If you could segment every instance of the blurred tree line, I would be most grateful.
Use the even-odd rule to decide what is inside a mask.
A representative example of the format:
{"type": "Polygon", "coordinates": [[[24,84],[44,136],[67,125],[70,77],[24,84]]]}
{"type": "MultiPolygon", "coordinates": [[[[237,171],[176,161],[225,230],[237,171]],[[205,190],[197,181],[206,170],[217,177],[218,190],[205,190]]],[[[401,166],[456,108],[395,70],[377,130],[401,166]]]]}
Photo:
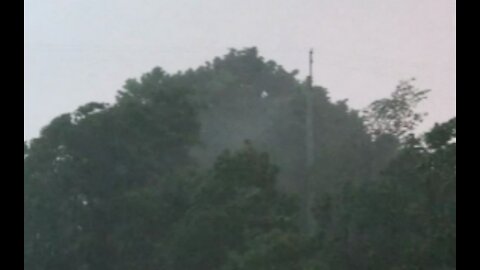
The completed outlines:
{"type": "Polygon", "coordinates": [[[425,115],[415,112],[415,106],[425,98],[428,92],[414,87],[412,81],[402,81],[390,97],[373,102],[363,113],[350,109],[345,101],[331,102],[326,89],[317,85],[313,90],[315,129],[315,164],[312,170],[305,168],[305,83],[296,78],[297,71],[289,72],[275,62],[263,59],[254,48],[235,50],[194,70],[170,74],[157,67],[138,79],[128,79],[114,104],[92,103],[80,107],[77,111],[59,116],[42,130],[40,137],[24,143],[24,269],[163,270],[257,270],[390,269],[456,269],[456,119],[440,124],[420,137],[411,133],[425,115]],[[313,180],[310,187],[314,200],[310,213],[315,219],[314,234],[303,233],[300,217],[301,182],[307,176],[313,180]]]}

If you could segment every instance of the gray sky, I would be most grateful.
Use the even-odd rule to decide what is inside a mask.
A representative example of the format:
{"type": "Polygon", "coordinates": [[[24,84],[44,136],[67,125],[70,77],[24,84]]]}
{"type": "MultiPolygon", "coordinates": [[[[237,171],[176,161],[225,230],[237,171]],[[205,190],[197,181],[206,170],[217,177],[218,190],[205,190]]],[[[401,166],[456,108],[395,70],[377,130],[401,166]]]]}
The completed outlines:
{"type": "Polygon", "coordinates": [[[373,100],[387,96],[393,91],[399,80],[416,77],[418,87],[432,89],[431,97],[420,108],[431,113],[423,128],[429,127],[436,121],[444,121],[456,114],[456,0],[204,0],[24,0],[24,139],[32,138],[54,117],[62,113],[72,111],[82,104],[92,101],[111,102],[127,78],[137,77],[158,65],[170,73],[196,67],[214,58],[225,54],[228,48],[258,47],[261,55],[282,65],[288,70],[300,69],[302,78],[307,70],[307,54],[310,47],[315,49],[315,82],[328,88],[331,96],[335,100],[348,98],[352,108],[363,108],[373,100]]]}

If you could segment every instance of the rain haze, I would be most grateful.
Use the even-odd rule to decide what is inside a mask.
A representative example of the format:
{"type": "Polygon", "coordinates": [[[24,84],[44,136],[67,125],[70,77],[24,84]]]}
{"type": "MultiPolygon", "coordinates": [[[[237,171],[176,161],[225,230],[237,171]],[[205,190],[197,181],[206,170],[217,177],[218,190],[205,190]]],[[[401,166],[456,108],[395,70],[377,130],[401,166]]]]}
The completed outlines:
{"type": "Polygon", "coordinates": [[[24,0],[24,269],[143,270],[287,270],[456,269],[456,4],[454,0],[214,0],[204,1],[182,0],[24,0]]]}
{"type": "Polygon", "coordinates": [[[333,100],[349,99],[348,105],[359,110],[374,100],[388,96],[400,80],[415,77],[417,87],[433,90],[420,109],[429,113],[423,128],[429,127],[435,122],[445,121],[456,114],[456,25],[455,21],[456,5],[454,0],[306,0],[302,1],[284,0],[271,1],[233,0],[186,1],[138,0],[134,1],[118,0],[49,0],[39,1],[25,0],[24,21],[24,140],[38,136],[40,129],[61,113],[70,112],[85,103],[92,101],[113,102],[116,93],[128,78],[138,77],[158,65],[170,73],[197,67],[217,56],[225,55],[230,47],[238,49],[256,46],[263,57],[274,60],[289,70],[299,69],[298,79],[303,79],[308,69],[308,49],[315,49],[314,79],[316,84],[326,87],[333,100]]]}

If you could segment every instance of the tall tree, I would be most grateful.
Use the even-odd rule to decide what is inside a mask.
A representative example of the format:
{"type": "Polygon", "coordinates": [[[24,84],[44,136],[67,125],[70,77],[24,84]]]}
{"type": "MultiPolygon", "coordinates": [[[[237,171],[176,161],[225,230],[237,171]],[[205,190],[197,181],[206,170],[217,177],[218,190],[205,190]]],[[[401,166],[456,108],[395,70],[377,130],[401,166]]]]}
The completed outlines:
{"type": "Polygon", "coordinates": [[[277,172],[277,168],[271,164],[267,154],[256,151],[251,145],[247,144],[244,148],[234,153],[226,152],[219,156],[212,171],[199,182],[191,206],[184,217],[175,227],[171,242],[171,269],[179,270],[196,269],[202,270],[219,269],[228,261],[229,254],[246,252],[248,242],[276,230],[293,233],[298,232],[296,215],[297,209],[295,201],[291,198],[275,190],[275,180],[277,172]]]}
{"type": "Polygon", "coordinates": [[[381,181],[355,187],[347,186],[342,193],[334,194],[320,201],[316,213],[322,227],[320,231],[327,235],[325,245],[329,247],[322,256],[327,257],[332,268],[343,269],[455,269],[456,263],[456,119],[436,126],[421,139],[411,137],[403,143],[401,152],[389,165],[382,176],[381,181]]]}
{"type": "Polygon", "coordinates": [[[403,139],[416,128],[418,124],[422,122],[424,117],[427,114],[415,112],[416,106],[422,101],[427,98],[427,95],[430,90],[420,90],[413,85],[414,78],[410,80],[401,81],[392,94],[390,98],[381,99],[374,102],[364,111],[364,118],[370,133],[375,137],[386,134],[395,136],[398,138],[403,139]]]}
{"type": "Polygon", "coordinates": [[[170,77],[158,68],[142,77],[140,81],[130,79],[119,95],[115,105],[91,103],[81,107],[74,113],[60,116],[42,131],[41,137],[33,141],[29,148],[25,148],[24,161],[25,265],[26,269],[77,269],[81,267],[88,269],[131,269],[131,263],[143,269],[159,269],[159,265],[152,263],[158,255],[154,253],[158,243],[164,236],[157,231],[166,230],[182,211],[182,194],[176,182],[181,177],[177,174],[190,166],[189,148],[197,142],[199,126],[196,113],[196,107],[188,96],[188,90],[170,84],[170,77]]]}

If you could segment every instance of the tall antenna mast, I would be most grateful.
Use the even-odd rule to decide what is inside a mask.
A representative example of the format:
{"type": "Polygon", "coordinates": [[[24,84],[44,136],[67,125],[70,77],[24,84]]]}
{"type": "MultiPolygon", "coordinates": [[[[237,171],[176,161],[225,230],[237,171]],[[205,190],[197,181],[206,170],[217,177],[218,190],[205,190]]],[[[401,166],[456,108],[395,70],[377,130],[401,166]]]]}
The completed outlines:
{"type": "Polygon", "coordinates": [[[311,88],[313,85],[313,62],[314,64],[313,56],[314,52],[313,49],[310,49],[309,56],[309,83],[310,83],[309,87],[311,88]]]}
{"type": "Polygon", "coordinates": [[[315,153],[314,148],[314,126],[313,95],[313,49],[311,49],[309,53],[309,75],[307,79],[307,88],[305,92],[306,104],[306,143],[305,147],[306,153],[305,176],[304,180],[302,193],[303,199],[303,207],[302,205],[303,218],[302,222],[304,226],[306,234],[310,234],[313,233],[314,222],[311,210],[312,202],[312,197],[311,174],[312,168],[314,164],[315,153]]]}
{"type": "Polygon", "coordinates": [[[306,111],[306,144],[307,150],[306,148],[307,154],[307,169],[309,170],[313,166],[314,160],[314,135],[313,124],[314,122],[312,93],[313,91],[313,49],[311,49],[309,53],[309,75],[307,83],[306,106],[307,106],[306,111]]]}

